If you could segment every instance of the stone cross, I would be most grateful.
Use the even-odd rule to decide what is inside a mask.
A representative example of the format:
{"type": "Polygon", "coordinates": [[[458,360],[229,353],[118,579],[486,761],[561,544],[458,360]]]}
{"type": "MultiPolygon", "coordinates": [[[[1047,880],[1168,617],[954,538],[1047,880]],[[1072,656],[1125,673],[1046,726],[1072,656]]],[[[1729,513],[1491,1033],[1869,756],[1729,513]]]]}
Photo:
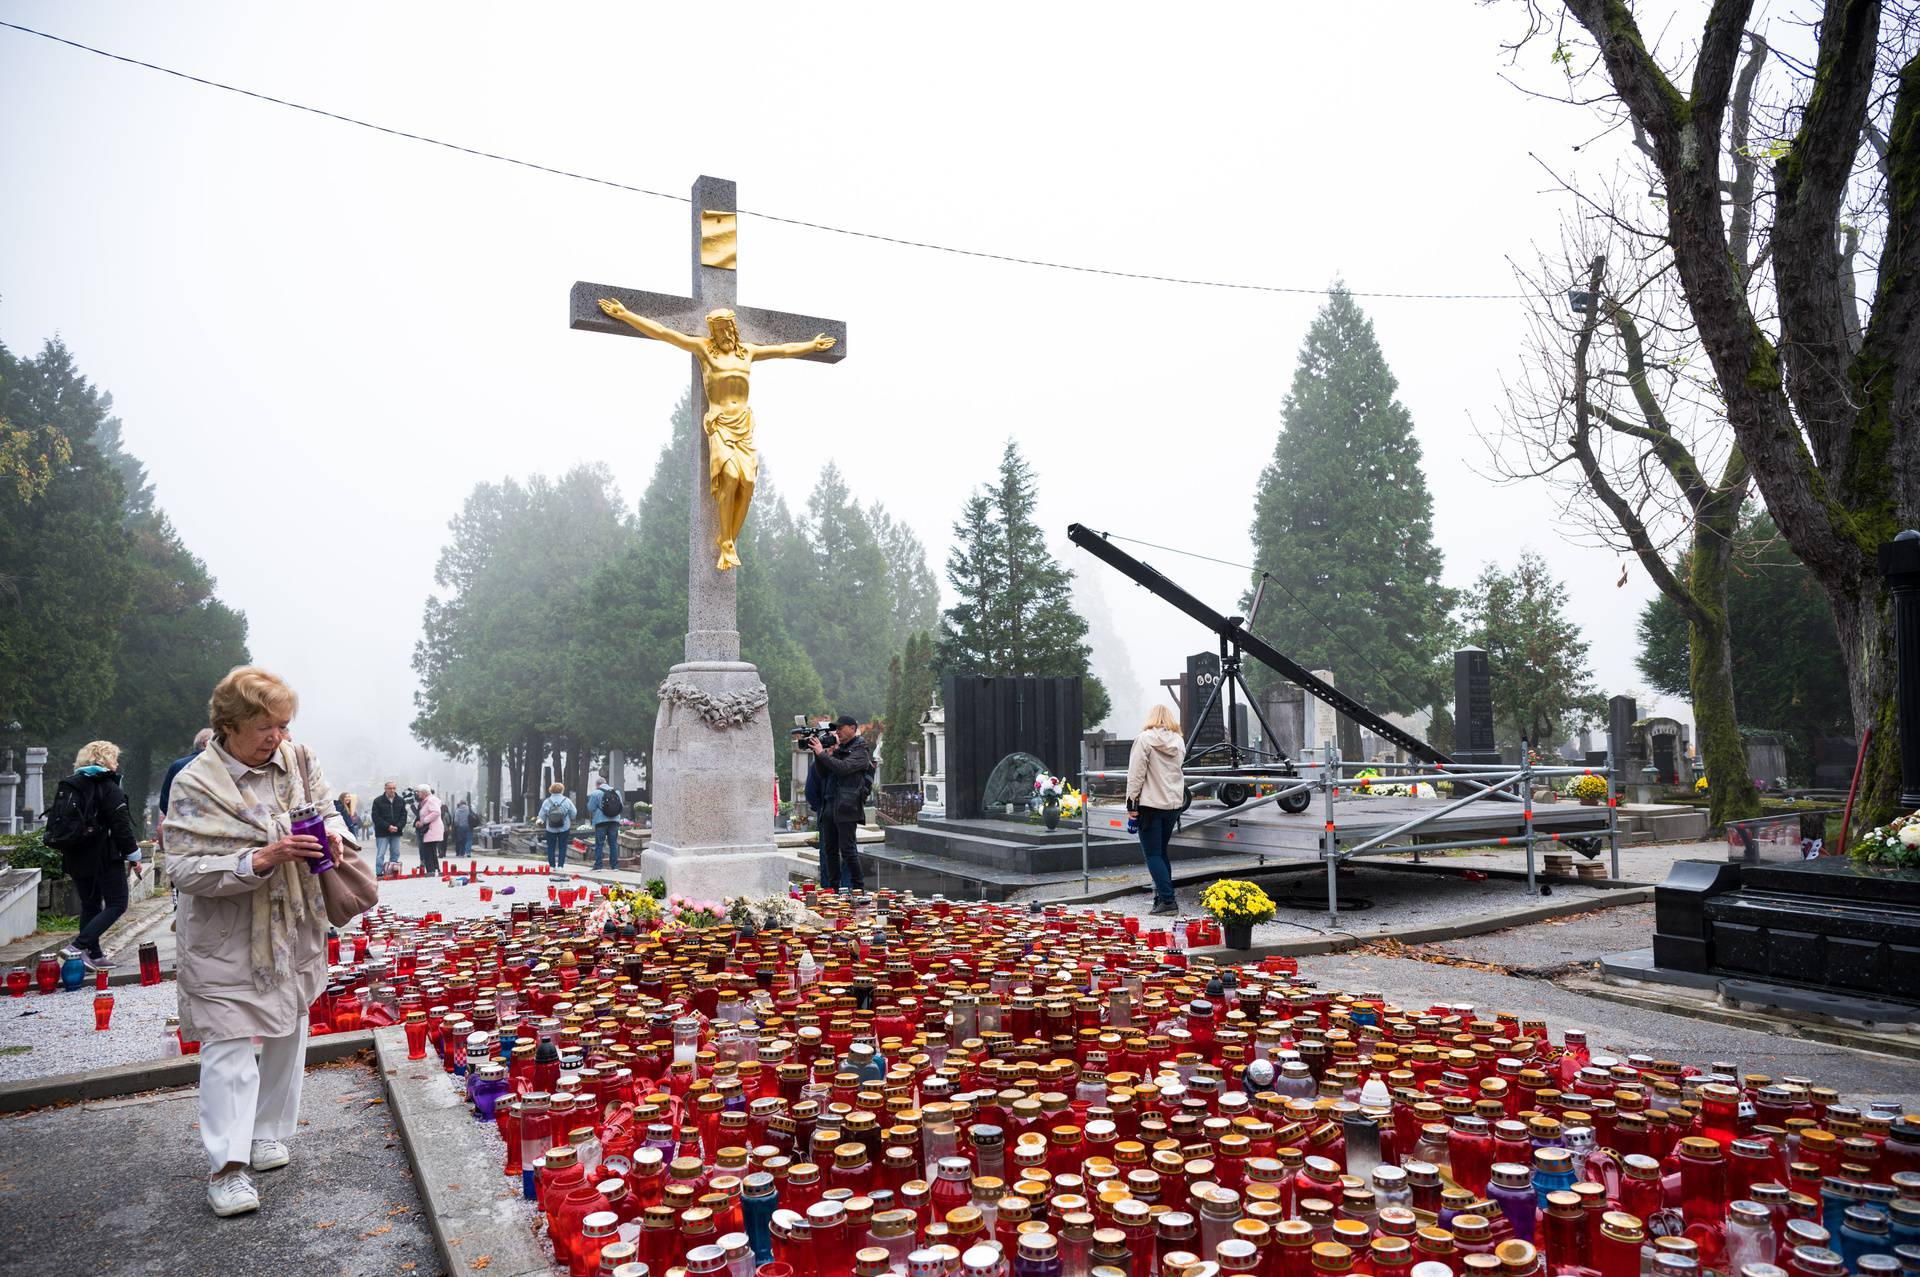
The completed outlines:
{"type": "MultiPolygon", "coordinates": [[[[714,553],[720,514],[710,488],[704,421],[707,405],[699,355],[691,363],[692,499],[690,504],[688,628],[683,662],[674,666],[662,684],[647,783],[653,803],[652,838],[643,859],[643,872],[663,877],[670,891],[700,899],[785,894],[791,864],[774,846],[769,762],[775,757],[766,689],[752,664],[740,661],[736,571],[719,571],[714,553]]],[[[809,341],[822,332],[836,340],[831,348],[796,357],[835,363],[847,353],[844,323],[737,305],[736,192],[734,182],[702,176],[691,190],[693,296],[663,295],[586,282],[574,284],[570,304],[570,327],[633,336],[641,334],[601,311],[600,298],[616,299],[628,311],[684,333],[704,333],[709,310],[731,308],[742,340],[757,346],[809,341]]]]}
{"type": "MultiPolygon", "coordinates": [[[[634,337],[641,334],[600,311],[599,298],[615,298],[632,311],[684,332],[705,333],[707,312],[716,308],[732,308],[742,339],[757,346],[809,340],[820,332],[836,339],[832,349],[797,357],[820,362],[837,362],[846,356],[847,332],[844,322],[736,305],[738,275],[736,251],[737,193],[733,181],[703,176],[692,187],[692,297],[667,295],[586,282],[574,283],[570,300],[571,328],[634,337]]],[[[719,516],[709,489],[708,464],[702,424],[707,407],[698,356],[691,356],[691,426],[695,439],[691,476],[693,494],[689,549],[689,621],[685,647],[687,661],[736,661],[739,655],[736,576],[716,569],[713,551],[719,516]]]]}

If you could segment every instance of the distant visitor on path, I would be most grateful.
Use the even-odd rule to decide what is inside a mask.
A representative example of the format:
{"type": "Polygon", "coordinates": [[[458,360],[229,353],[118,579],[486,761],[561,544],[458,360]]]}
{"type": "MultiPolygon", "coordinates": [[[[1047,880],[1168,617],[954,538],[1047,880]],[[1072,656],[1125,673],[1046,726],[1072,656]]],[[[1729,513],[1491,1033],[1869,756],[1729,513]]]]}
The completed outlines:
{"type": "Polygon", "coordinates": [[[468,800],[462,797],[455,805],[451,816],[453,848],[453,855],[465,857],[470,854],[473,826],[473,816],[468,800]]]}
{"type": "Polygon", "coordinates": [[[418,803],[413,827],[419,840],[419,861],[422,872],[431,875],[438,872],[438,857],[445,838],[446,814],[444,805],[433,793],[430,785],[417,785],[418,803]]]}
{"type": "Polygon", "coordinates": [[[288,1142],[297,1130],[310,1006],[325,984],[329,898],[343,869],[359,875],[371,904],[373,883],[364,865],[350,854],[359,845],[337,810],[317,759],[288,739],[298,700],[288,684],[259,667],[242,666],[229,673],[214,689],[208,709],[214,738],[175,778],[165,824],[169,874],[181,894],[177,923],[177,983],[182,1038],[200,1041],[199,1132],[210,1163],[209,1203],[218,1217],[256,1211],[260,1201],[250,1173],[271,1171],[289,1163],[288,1142]],[[324,814],[327,851],[336,864],[323,875],[311,871],[324,852],[317,837],[291,834],[293,808],[310,804],[324,814]],[[251,1040],[261,1039],[257,1061],[251,1040]]]}
{"type": "Polygon", "coordinates": [[[596,871],[602,868],[602,845],[606,844],[608,867],[619,870],[619,846],[618,837],[624,805],[619,792],[602,776],[598,786],[588,799],[588,808],[594,831],[593,867],[596,871]]]}
{"type": "Polygon", "coordinates": [[[577,816],[575,804],[565,794],[563,784],[557,781],[550,784],[549,793],[538,810],[538,819],[545,837],[547,862],[550,868],[565,868],[572,826],[577,816]]]}
{"type": "Polygon", "coordinates": [[[60,782],[49,813],[43,841],[62,854],[62,871],[72,880],[80,898],[80,927],[67,952],[80,954],[92,969],[105,966],[100,938],[126,911],[129,897],[126,859],[138,856],[138,847],[119,773],[119,748],[110,741],[93,741],[78,750],[74,775],[60,782]]]}
{"type": "Polygon", "coordinates": [[[1183,770],[1185,747],[1176,717],[1166,705],[1156,705],[1131,747],[1126,794],[1127,809],[1136,816],[1140,842],[1156,896],[1152,915],[1177,914],[1177,904],[1167,852],[1168,845],[1186,798],[1183,770]]]}
{"type": "Polygon", "coordinates": [[[375,798],[371,806],[373,833],[376,845],[376,872],[383,877],[390,872],[398,872],[401,836],[410,823],[407,799],[400,794],[395,780],[387,780],[382,795],[375,798]]]}
{"type": "Polygon", "coordinates": [[[615,299],[600,299],[602,312],[643,334],[685,350],[698,358],[707,405],[702,425],[707,438],[711,491],[718,508],[717,568],[723,572],[739,565],[735,544],[746,519],[758,474],[753,415],[748,403],[752,362],[763,359],[796,357],[832,348],[835,339],[819,333],[813,340],[773,345],[755,345],[741,339],[733,310],[718,308],[707,314],[708,336],[684,333],[632,312],[615,299]]]}

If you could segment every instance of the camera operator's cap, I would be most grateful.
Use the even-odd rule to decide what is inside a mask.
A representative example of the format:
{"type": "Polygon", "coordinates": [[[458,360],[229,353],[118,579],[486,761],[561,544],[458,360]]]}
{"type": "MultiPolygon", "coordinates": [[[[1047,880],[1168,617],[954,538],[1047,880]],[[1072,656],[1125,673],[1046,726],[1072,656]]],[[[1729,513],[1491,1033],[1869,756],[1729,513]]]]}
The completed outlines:
{"type": "Polygon", "coordinates": [[[843,726],[858,729],[860,723],[854,716],[842,714],[833,724],[836,728],[843,726]]]}

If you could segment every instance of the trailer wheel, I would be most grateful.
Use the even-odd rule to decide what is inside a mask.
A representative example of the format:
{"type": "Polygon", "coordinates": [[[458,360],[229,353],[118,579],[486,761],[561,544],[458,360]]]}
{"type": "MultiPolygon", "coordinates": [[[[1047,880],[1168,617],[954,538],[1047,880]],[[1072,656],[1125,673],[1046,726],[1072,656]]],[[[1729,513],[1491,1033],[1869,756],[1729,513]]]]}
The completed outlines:
{"type": "Polygon", "coordinates": [[[1292,814],[1298,814],[1304,812],[1310,806],[1312,799],[1312,792],[1308,790],[1303,790],[1278,800],[1277,804],[1283,811],[1292,814]]]}
{"type": "Polygon", "coordinates": [[[1217,796],[1225,807],[1234,808],[1243,804],[1250,795],[1250,788],[1243,783],[1229,782],[1219,786],[1217,796]]]}

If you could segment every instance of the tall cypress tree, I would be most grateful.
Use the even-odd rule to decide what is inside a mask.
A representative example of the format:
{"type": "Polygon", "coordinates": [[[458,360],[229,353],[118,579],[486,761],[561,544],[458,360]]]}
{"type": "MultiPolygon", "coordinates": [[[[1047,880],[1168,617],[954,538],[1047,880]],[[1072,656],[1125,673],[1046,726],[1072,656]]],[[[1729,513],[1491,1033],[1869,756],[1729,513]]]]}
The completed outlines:
{"type": "MultiPolygon", "coordinates": [[[[1283,422],[1272,460],[1260,476],[1251,530],[1257,573],[1269,573],[1293,595],[1269,593],[1256,627],[1303,666],[1334,669],[1338,685],[1377,709],[1406,713],[1433,702],[1441,688],[1441,664],[1453,594],[1440,585],[1442,555],[1432,538],[1432,505],[1409,412],[1395,397],[1397,386],[1367,318],[1345,290],[1335,290],[1309,329],[1283,409],[1283,422]]],[[[1253,681],[1270,684],[1277,676],[1260,668],[1253,681]]]]}
{"type": "Polygon", "coordinates": [[[1083,715],[1088,726],[1102,721],[1111,703],[1105,687],[1091,674],[1086,623],[1074,608],[1071,593],[1073,574],[1054,557],[1034,516],[1036,501],[1032,469],[1010,439],[1002,456],[998,478],[969,498],[954,529],[955,542],[948,556],[947,575],[959,601],[944,612],[936,664],[941,672],[998,675],[1080,676],[1083,680],[1083,715]]]}

